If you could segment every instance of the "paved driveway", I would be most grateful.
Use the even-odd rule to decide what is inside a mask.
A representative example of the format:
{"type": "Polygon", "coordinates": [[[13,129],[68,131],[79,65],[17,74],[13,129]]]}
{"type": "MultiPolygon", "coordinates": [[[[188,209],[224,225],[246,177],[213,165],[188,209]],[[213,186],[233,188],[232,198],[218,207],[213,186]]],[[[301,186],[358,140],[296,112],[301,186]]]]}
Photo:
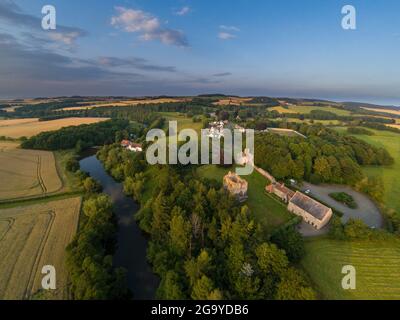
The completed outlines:
{"type": "Polygon", "coordinates": [[[341,212],[344,214],[342,221],[345,222],[351,218],[360,219],[365,222],[369,226],[379,228],[383,226],[383,219],[379,210],[372,200],[371,200],[365,195],[354,190],[348,186],[336,185],[315,185],[308,183],[304,183],[302,190],[311,190],[311,196],[316,198],[341,212]],[[359,207],[355,209],[349,208],[343,204],[331,198],[328,194],[337,192],[345,192],[353,197],[359,207]]]}

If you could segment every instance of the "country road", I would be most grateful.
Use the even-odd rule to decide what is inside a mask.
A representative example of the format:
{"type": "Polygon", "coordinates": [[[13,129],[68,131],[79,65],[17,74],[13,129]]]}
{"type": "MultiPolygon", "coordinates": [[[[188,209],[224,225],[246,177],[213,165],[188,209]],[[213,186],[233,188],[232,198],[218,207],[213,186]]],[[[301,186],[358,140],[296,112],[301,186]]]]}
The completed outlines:
{"type": "Polygon", "coordinates": [[[304,182],[302,189],[304,191],[308,189],[311,190],[311,196],[338,210],[344,214],[342,221],[345,222],[351,218],[360,219],[364,221],[369,226],[379,228],[383,226],[383,219],[379,210],[372,200],[365,195],[352,189],[348,186],[336,185],[315,185],[304,182]],[[337,192],[345,192],[353,197],[359,207],[355,209],[349,208],[343,204],[338,202],[330,197],[329,194],[337,192]]]}

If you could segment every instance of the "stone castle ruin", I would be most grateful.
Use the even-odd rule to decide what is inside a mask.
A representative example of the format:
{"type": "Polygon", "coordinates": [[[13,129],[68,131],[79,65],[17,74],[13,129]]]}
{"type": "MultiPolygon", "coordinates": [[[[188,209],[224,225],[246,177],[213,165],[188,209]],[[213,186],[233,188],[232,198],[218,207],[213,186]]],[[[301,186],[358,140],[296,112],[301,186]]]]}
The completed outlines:
{"type": "Polygon", "coordinates": [[[241,178],[235,173],[229,172],[223,179],[223,183],[225,190],[229,191],[232,195],[236,197],[240,202],[247,200],[248,182],[245,180],[241,178]]]}

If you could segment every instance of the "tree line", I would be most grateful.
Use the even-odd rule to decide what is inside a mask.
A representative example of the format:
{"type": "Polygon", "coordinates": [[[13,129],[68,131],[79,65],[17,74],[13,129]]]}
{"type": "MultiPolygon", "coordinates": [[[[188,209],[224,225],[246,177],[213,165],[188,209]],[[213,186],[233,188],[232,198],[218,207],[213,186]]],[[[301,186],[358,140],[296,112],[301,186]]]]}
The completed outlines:
{"type": "Polygon", "coordinates": [[[21,144],[22,148],[29,149],[56,150],[65,150],[74,148],[79,145],[81,149],[89,147],[113,143],[117,132],[125,130],[129,127],[129,121],[123,120],[115,119],[88,125],[85,125],[66,127],[56,131],[44,132],[25,140],[21,144]]]}

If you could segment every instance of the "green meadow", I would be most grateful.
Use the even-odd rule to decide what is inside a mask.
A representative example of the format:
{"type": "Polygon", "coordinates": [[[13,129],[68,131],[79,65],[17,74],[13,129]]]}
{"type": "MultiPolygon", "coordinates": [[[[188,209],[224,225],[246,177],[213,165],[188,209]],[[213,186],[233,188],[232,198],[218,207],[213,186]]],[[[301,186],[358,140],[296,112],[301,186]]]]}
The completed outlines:
{"type": "Polygon", "coordinates": [[[325,238],[306,239],[306,255],[300,264],[307,272],[316,289],[317,289],[323,299],[387,299],[396,300],[400,299],[400,241],[394,238],[390,240],[349,242],[351,241],[338,241],[325,238]],[[356,273],[356,290],[344,290],[341,283],[344,276],[341,269],[347,265],[351,265],[355,267],[356,273]]]}
{"type": "Polygon", "coordinates": [[[310,106],[296,105],[294,106],[289,106],[286,108],[280,106],[271,108],[268,110],[275,110],[279,112],[280,113],[291,113],[308,114],[312,111],[314,110],[327,111],[334,113],[340,116],[347,116],[352,114],[350,111],[341,109],[335,108],[331,106],[310,106]]]}
{"type": "MultiPolygon", "coordinates": [[[[384,203],[386,207],[395,211],[400,214],[400,140],[400,134],[388,131],[383,131],[367,129],[375,134],[371,136],[365,135],[352,135],[354,136],[376,146],[385,148],[395,160],[394,166],[372,166],[364,167],[363,169],[366,175],[370,177],[377,177],[381,178],[385,186],[384,193],[384,203]]],[[[346,128],[340,127],[335,129],[345,134],[346,134],[346,128]]]]}

